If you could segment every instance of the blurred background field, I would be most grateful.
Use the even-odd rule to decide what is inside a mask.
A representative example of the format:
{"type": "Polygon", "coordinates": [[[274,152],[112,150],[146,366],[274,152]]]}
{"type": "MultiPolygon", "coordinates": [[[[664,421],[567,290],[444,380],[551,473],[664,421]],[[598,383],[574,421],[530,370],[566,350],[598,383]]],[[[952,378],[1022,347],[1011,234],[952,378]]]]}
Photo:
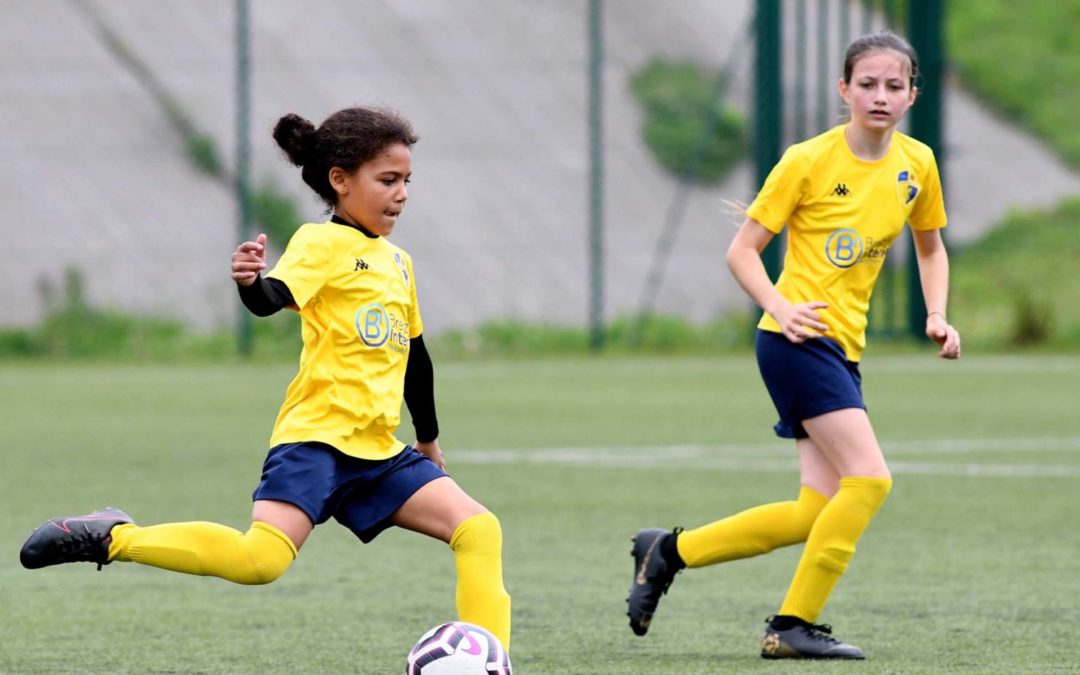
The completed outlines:
{"type": "Polygon", "coordinates": [[[898,480],[824,618],[871,655],[864,672],[1073,672],[1080,657],[1069,630],[1075,618],[1080,418],[1076,414],[1080,368],[1080,127],[1070,121],[1080,87],[1079,1],[1019,3],[1002,0],[691,0],[669,3],[629,0],[342,2],[336,0],[156,3],[139,0],[0,0],[0,86],[6,132],[0,140],[0,403],[9,450],[2,474],[0,593],[0,672],[396,672],[415,636],[453,615],[451,556],[439,543],[395,531],[364,548],[336,525],[319,529],[288,576],[267,588],[251,589],[121,565],[24,572],[13,554],[31,528],[47,517],[115,504],[143,522],[205,518],[243,527],[269,432],[299,352],[298,321],[288,313],[252,323],[251,354],[238,354],[241,311],[226,266],[241,233],[267,231],[277,252],[297,225],[325,215],[271,142],[270,128],[287,111],[319,120],[340,107],[371,102],[401,108],[420,132],[410,203],[393,238],[414,256],[428,344],[434,353],[442,437],[455,478],[499,514],[507,534],[507,583],[515,603],[514,659],[522,673],[668,673],[775,672],[756,657],[757,639],[794,567],[798,550],[680,576],[647,639],[633,639],[623,617],[631,534],[641,526],[691,526],[758,502],[795,496],[791,448],[771,437],[772,411],[749,348],[756,314],[722,264],[737,218],[728,203],[750,201],[756,188],[755,19],[775,9],[782,37],[781,147],[841,121],[834,85],[844,36],[887,27],[910,34],[909,9],[942,11],[943,78],[929,92],[943,100],[938,156],[945,185],[952,273],[950,318],[964,338],[964,359],[943,364],[909,322],[908,242],[895,246],[874,298],[863,372],[870,411],[898,480]],[[250,167],[248,217],[239,208],[238,8],[248,7],[250,167]],[[601,76],[602,129],[590,127],[590,65],[601,76]],[[599,225],[603,257],[590,248],[590,229],[599,225]],[[590,35],[590,10],[598,11],[600,35],[590,35]]]}
{"type": "MultiPolygon", "coordinates": [[[[1069,31],[1080,11],[1077,0],[1021,5],[1000,0],[933,0],[913,4],[884,0],[697,0],[660,7],[643,0],[560,0],[537,8],[517,2],[423,0],[415,3],[266,0],[238,13],[245,0],[167,6],[135,0],[1,2],[0,44],[9,55],[0,71],[10,133],[0,143],[0,288],[0,358],[110,356],[147,359],[227,356],[233,347],[240,308],[227,276],[228,255],[241,237],[266,230],[276,252],[300,222],[325,218],[295,170],[280,158],[268,132],[281,114],[294,111],[319,121],[336,108],[359,103],[392,104],[412,118],[421,136],[409,208],[393,239],[415,258],[429,340],[443,339],[450,354],[581,347],[583,329],[607,331],[611,346],[722,350],[746,344],[724,326],[750,318],[749,305],[721,262],[738,218],[725,203],[753,199],[762,109],[780,108],[779,149],[843,119],[834,87],[845,40],[867,30],[941,31],[940,55],[926,54],[923,110],[941,109],[936,149],[945,183],[955,277],[952,312],[971,349],[1074,348],[1077,340],[1075,261],[1080,130],[1068,122],[1080,60],[1069,31]],[[776,100],[754,104],[760,77],[754,21],[766,10],[779,22],[781,74],[776,100]],[[239,214],[237,186],[246,174],[250,207],[239,214]],[[239,26],[245,26],[246,69],[239,66],[239,26]],[[652,341],[638,326],[652,321],[652,341]]],[[[896,245],[875,299],[875,332],[888,337],[907,316],[907,241],[896,245]]],[[[257,352],[292,356],[277,346],[293,327],[269,331],[257,352]]]]}
{"type": "MultiPolygon", "coordinates": [[[[442,543],[397,530],[365,547],[335,523],[318,528],[286,576],[268,587],[248,588],[116,562],[99,573],[88,563],[27,573],[14,557],[28,531],[47,517],[111,505],[127,509],[140,523],[204,518],[244,527],[271,419],[292,371],[287,365],[52,366],[21,365],[0,371],[0,405],[6,412],[5,514],[0,518],[2,630],[0,672],[398,673],[413,639],[453,615],[453,557],[442,543]]],[[[500,516],[506,535],[506,582],[514,602],[513,658],[523,674],[777,672],[756,655],[764,618],[775,610],[797,561],[798,546],[761,558],[682,573],[663,602],[649,636],[639,640],[626,627],[624,598],[631,578],[630,537],[641,526],[692,526],[764,501],[794,497],[798,480],[790,446],[771,436],[772,413],[751,358],[739,357],[564,358],[444,364],[438,378],[443,443],[453,476],[500,516]]],[[[1080,505],[1080,421],[1075,414],[1076,356],[972,357],[950,364],[925,353],[875,358],[865,368],[867,397],[896,477],[895,489],[822,617],[868,652],[863,673],[1071,672],[1080,658],[1069,627],[1078,619],[1075,515],[1080,505]]],[[[846,672],[851,664],[813,665],[814,672],[846,672]]]]}

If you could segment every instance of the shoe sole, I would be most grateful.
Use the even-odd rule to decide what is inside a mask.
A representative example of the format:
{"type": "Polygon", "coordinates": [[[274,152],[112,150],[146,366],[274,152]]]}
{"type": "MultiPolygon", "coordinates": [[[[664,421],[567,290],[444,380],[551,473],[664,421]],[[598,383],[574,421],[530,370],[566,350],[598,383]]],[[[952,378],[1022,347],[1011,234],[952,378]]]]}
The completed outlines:
{"type": "MultiPolygon", "coordinates": [[[[638,538],[639,534],[631,538],[632,547],[630,554],[635,560],[635,565],[634,580],[631,587],[631,594],[634,587],[639,583],[638,578],[643,575],[645,566],[648,563],[650,551],[655,545],[662,535],[658,535],[646,550],[642,552],[644,558],[641,564],[637,564],[638,554],[638,538]]],[[[646,635],[649,629],[653,613],[646,614],[636,623],[628,610],[626,616],[630,619],[629,624],[634,634],[640,637],[646,635]]],[[[630,601],[629,594],[626,599],[628,605],[630,601]]]]}

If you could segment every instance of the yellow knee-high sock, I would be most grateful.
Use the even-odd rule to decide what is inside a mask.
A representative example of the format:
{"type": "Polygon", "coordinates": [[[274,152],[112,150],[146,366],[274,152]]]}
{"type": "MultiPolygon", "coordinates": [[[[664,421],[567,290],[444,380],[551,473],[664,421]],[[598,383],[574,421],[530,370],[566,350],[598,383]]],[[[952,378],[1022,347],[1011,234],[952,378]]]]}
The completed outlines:
{"type": "Polygon", "coordinates": [[[224,525],[207,522],[185,522],[139,527],[130,523],[113,527],[109,555],[110,560],[134,562],[188,574],[218,577],[241,584],[266,584],[280,577],[296,557],[296,547],[285,534],[271,524],[255,521],[245,534],[224,525]]]}
{"type": "Polygon", "coordinates": [[[828,502],[828,498],[808,487],[802,486],[797,500],[762,505],[698,528],[682,532],[677,539],[678,553],[688,567],[694,568],[764,554],[777,548],[805,541],[815,520],[828,502]]]}
{"type": "Polygon", "coordinates": [[[891,479],[870,477],[845,477],[840,480],[840,487],[813,525],[791,585],[780,609],[780,614],[795,616],[811,623],[815,621],[855,552],[856,543],[888,495],[892,484],[891,479]]]}
{"type": "Polygon", "coordinates": [[[467,518],[454,531],[449,544],[455,555],[457,575],[456,600],[459,620],[484,627],[497,637],[505,649],[510,650],[511,614],[511,598],[504,588],[502,573],[502,534],[499,520],[489,511],[467,518]]]}

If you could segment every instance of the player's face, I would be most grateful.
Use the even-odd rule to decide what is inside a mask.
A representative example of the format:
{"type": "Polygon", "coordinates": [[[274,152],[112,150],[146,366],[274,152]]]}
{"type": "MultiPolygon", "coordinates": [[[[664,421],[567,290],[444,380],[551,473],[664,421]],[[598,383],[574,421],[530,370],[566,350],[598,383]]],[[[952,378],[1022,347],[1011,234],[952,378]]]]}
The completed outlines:
{"type": "Polygon", "coordinates": [[[906,56],[893,50],[885,49],[868,53],[858,60],[853,67],[849,84],[840,79],[839,86],[841,96],[851,109],[853,122],[868,130],[882,132],[892,129],[901,121],[915,99],[915,89],[910,86],[910,62],[906,56]]]}
{"type": "Polygon", "coordinates": [[[375,158],[363,164],[352,174],[344,178],[344,191],[339,190],[339,197],[336,209],[346,219],[359,224],[373,233],[382,236],[388,236],[392,231],[403,209],[408,196],[406,187],[412,174],[410,149],[401,142],[390,146],[375,158]]]}

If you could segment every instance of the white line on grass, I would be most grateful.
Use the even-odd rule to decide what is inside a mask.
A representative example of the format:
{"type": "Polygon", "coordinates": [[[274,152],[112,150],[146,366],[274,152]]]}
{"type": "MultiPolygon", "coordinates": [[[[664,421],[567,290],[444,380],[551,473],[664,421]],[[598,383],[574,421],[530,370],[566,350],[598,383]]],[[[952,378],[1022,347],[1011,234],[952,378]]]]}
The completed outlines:
{"type": "MultiPolygon", "coordinates": [[[[767,444],[746,444],[552,448],[478,450],[457,450],[449,453],[449,463],[480,464],[537,464],[624,468],[685,468],[736,471],[791,471],[799,469],[791,445],[767,444]],[[788,459],[776,458],[783,453],[788,459]]],[[[992,451],[1011,451],[1024,452],[1043,451],[1072,453],[1080,450],[1080,437],[1066,438],[961,439],[883,443],[886,455],[950,454],[992,451]]],[[[1065,478],[1080,477],[1080,465],[980,462],[957,463],[925,461],[890,461],[890,470],[898,474],[941,475],[979,477],[1044,477],[1065,478]]]]}

